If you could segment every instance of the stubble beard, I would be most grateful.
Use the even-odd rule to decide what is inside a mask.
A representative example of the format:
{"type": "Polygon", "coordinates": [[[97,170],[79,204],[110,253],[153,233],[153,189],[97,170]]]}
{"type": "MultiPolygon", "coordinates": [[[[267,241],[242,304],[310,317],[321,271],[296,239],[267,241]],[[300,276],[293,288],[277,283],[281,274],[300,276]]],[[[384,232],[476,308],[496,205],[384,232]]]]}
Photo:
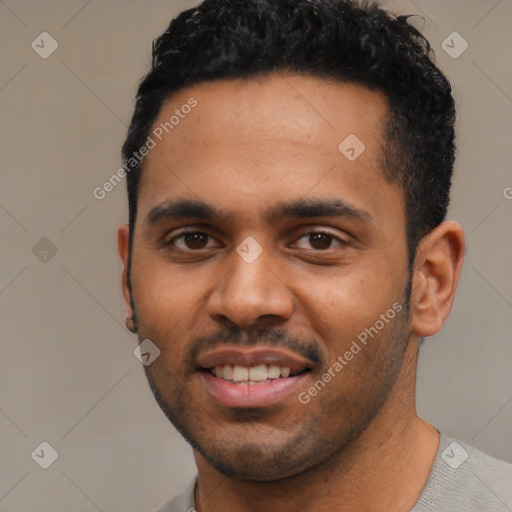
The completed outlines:
{"type": "MultiPolygon", "coordinates": [[[[164,414],[189,444],[222,474],[244,480],[270,482],[293,476],[321,465],[327,465],[335,459],[339,459],[369,426],[385,405],[401,370],[409,337],[406,315],[396,315],[385,337],[373,341],[379,345],[371,354],[358,353],[360,371],[353,372],[363,380],[356,387],[357,393],[326,396],[321,406],[322,416],[308,414],[308,406],[301,405],[303,415],[293,428],[289,428],[288,413],[282,414],[288,430],[283,433],[274,419],[272,428],[265,421],[267,411],[255,409],[234,409],[230,417],[231,424],[239,425],[227,435],[219,435],[220,424],[200,411],[194,404],[194,398],[185,388],[185,377],[165,373],[165,393],[157,384],[150,367],[144,367],[147,379],[156,401],[164,414]],[[249,440],[248,434],[255,425],[264,422],[267,434],[264,439],[249,440]]],[[[336,379],[344,379],[343,371],[327,386],[336,386],[336,379]]],[[[322,400],[322,392],[313,400],[322,400]]]]}

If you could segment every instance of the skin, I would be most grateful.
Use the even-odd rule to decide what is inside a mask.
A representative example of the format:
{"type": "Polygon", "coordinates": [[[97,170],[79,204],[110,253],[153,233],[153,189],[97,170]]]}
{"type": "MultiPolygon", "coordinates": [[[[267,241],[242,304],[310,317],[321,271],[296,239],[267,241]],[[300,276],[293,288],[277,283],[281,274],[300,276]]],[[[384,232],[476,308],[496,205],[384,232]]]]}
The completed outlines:
{"type": "Polygon", "coordinates": [[[127,276],[129,245],[128,225],[118,228],[118,248],[124,267],[122,282],[127,317],[133,317],[135,304],[139,340],[151,339],[162,353],[145,371],[162,410],[192,445],[199,473],[195,507],[201,512],[310,508],[316,510],[410,511],[425,485],[439,445],[439,433],[415,414],[415,382],[419,338],[439,332],[451,308],[463,261],[464,234],[456,222],[444,222],[421,240],[414,263],[408,313],[406,307],[409,276],[405,230],[405,204],[402,191],[383,179],[379,171],[383,144],[382,122],[389,111],[384,95],[355,84],[344,84],[298,75],[269,75],[264,77],[202,84],[178,92],[166,101],[155,126],[166,120],[193,96],[199,105],[147,155],[139,192],[130,285],[127,276]],[[190,356],[197,349],[229,342],[246,345],[275,344],[303,354],[316,354],[315,361],[295,392],[272,406],[249,409],[224,407],[209,395],[190,356]],[[287,219],[270,224],[262,214],[274,204],[302,199],[339,199],[368,214],[362,219],[348,216],[287,219]],[[298,402],[297,393],[307,391],[349,347],[361,332],[374,324],[397,302],[404,307],[306,406],[298,402]],[[227,217],[210,219],[165,219],[153,225],[147,219],[153,208],[176,199],[200,200],[219,208],[227,217]],[[352,163],[337,148],[350,133],[365,143],[365,151],[352,163]],[[235,250],[250,235],[259,243],[264,252],[250,265],[235,250]],[[167,243],[185,229],[210,235],[203,244],[182,239],[167,243]],[[321,229],[334,236],[318,241],[309,235],[321,229]]]}

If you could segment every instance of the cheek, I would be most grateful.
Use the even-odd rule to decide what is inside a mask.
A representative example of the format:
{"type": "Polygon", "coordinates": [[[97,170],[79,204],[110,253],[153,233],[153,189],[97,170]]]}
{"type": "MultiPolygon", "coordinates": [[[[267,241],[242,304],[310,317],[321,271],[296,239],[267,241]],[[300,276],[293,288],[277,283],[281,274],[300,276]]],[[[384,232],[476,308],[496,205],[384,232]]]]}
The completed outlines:
{"type": "Polygon", "coordinates": [[[322,276],[317,273],[313,276],[303,274],[301,278],[301,301],[308,305],[305,311],[317,329],[323,333],[326,339],[337,339],[341,345],[358,335],[362,330],[373,325],[396,301],[400,301],[402,297],[401,280],[393,277],[393,271],[384,272],[378,265],[370,265],[366,268],[355,265],[351,268],[322,276]]]}
{"type": "Polygon", "coordinates": [[[134,262],[132,274],[133,297],[134,299],[141,332],[149,337],[153,336],[162,342],[168,339],[172,339],[185,329],[190,330],[190,325],[196,321],[200,308],[204,306],[204,298],[207,292],[207,287],[211,279],[211,271],[209,271],[209,279],[206,271],[192,273],[176,266],[172,266],[162,258],[157,258],[153,255],[141,253],[138,260],[134,262]]]}

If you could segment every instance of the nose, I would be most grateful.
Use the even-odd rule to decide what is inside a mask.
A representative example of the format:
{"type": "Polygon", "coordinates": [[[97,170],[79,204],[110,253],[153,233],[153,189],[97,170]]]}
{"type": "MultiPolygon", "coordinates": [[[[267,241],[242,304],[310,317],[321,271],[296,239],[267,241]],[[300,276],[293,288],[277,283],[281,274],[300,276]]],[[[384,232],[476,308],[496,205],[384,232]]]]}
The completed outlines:
{"type": "Polygon", "coordinates": [[[277,323],[287,320],[291,317],[293,310],[293,301],[291,292],[284,282],[283,276],[278,274],[276,270],[270,268],[271,255],[264,251],[255,261],[248,263],[234,251],[228,264],[229,268],[217,283],[208,300],[207,306],[210,317],[224,324],[235,324],[241,328],[256,327],[263,327],[259,324],[277,323]]]}

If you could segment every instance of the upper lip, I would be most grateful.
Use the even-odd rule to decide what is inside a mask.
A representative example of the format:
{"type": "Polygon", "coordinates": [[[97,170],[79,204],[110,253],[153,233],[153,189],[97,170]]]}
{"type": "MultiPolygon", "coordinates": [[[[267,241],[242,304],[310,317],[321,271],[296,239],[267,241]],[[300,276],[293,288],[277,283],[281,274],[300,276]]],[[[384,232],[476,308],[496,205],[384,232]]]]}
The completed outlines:
{"type": "Polygon", "coordinates": [[[199,355],[196,362],[202,368],[211,368],[217,365],[237,365],[247,367],[252,367],[264,364],[290,368],[292,373],[297,373],[312,367],[313,363],[309,360],[295,353],[283,348],[267,347],[262,346],[258,347],[245,348],[232,346],[233,347],[224,347],[207,351],[199,355]]]}

